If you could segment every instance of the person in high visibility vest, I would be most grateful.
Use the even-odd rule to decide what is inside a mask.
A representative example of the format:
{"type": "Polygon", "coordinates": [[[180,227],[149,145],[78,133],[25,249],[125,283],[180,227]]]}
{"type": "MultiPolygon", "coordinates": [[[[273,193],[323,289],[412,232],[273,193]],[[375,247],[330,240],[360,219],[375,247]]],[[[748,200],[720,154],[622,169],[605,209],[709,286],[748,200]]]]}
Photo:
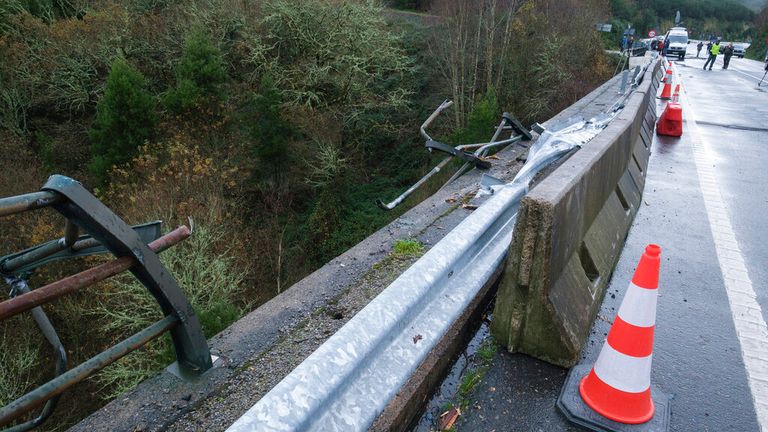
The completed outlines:
{"type": "Polygon", "coordinates": [[[709,70],[711,71],[720,50],[720,41],[716,40],[713,44],[709,51],[709,57],[705,63],[703,69],[706,70],[709,64],[709,70]]]}

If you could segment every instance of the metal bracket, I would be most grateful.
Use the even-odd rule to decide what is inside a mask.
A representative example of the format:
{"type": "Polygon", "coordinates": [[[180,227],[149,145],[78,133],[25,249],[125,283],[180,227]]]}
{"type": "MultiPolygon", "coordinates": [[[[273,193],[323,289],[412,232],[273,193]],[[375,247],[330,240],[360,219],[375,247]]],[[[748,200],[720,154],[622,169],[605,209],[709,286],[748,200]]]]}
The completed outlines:
{"type": "Polygon", "coordinates": [[[509,113],[505,111],[502,115],[502,118],[506,120],[519,134],[524,136],[526,140],[531,140],[533,137],[530,130],[525,127],[520,121],[509,113]]]}
{"type": "Polygon", "coordinates": [[[162,265],[157,255],[144,243],[136,232],[108,208],[85,189],[79,182],[61,175],[52,175],[41,190],[57,192],[68,200],[52,204],[54,208],[102,243],[117,257],[132,256],[140,265],[133,266],[130,270],[148,289],[160,305],[164,313],[178,318],[178,324],[170,331],[179,363],[193,373],[202,373],[212,367],[210,352],[199,322],[190,304],[173,277],[162,265]]]}
{"type": "MultiPolygon", "coordinates": [[[[52,262],[70,258],[94,255],[108,252],[107,248],[89,235],[80,236],[68,247],[64,238],[54,240],[37,245],[16,253],[0,257],[0,272],[25,279],[35,269],[52,262]],[[51,250],[60,250],[51,254],[51,250]]],[[[161,236],[161,221],[155,221],[131,227],[137,233],[144,244],[148,244],[161,236]]]]}
{"type": "Polygon", "coordinates": [[[473,164],[479,168],[483,169],[487,169],[491,167],[491,164],[472,154],[463,150],[458,149],[447,144],[430,139],[426,141],[425,145],[427,149],[431,151],[433,149],[450,154],[450,155],[455,156],[465,161],[473,164]]]}

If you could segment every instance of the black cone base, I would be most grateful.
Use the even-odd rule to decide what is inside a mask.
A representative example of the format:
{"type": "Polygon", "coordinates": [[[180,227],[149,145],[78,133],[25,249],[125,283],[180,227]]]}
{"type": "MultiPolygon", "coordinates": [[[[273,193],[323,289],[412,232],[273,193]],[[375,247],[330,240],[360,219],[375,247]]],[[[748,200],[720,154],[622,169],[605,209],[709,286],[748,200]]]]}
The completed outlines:
{"type": "Polygon", "coordinates": [[[592,431],[607,432],[665,432],[669,430],[671,410],[669,397],[659,391],[656,387],[652,386],[651,393],[655,408],[655,414],[651,420],[643,424],[631,425],[615,422],[600,415],[586,405],[579,394],[579,386],[581,379],[591,371],[591,365],[579,365],[571,368],[556,405],[569,421],[592,431]]]}

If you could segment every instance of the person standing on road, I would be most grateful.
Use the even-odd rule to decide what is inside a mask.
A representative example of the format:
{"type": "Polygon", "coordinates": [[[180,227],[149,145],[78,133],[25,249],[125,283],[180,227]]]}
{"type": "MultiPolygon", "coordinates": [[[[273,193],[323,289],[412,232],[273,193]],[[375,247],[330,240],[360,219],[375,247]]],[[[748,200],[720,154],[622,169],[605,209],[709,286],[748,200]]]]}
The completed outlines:
{"type": "Polygon", "coordinates": [[[627,36],[625,35],[623,35],[621,42],[621,50],[622,54],[626,49],[627,45],[627,36]]]}
{"type": "Polygon", "coordinates": [[[723,51],[724,59],[723,69],[727,69],[734,50],[733,43],[731,42],[721,51],[723,51]]]}
{"type": "Polygon", "coordinates": [[[709,64],[709,70],[711,71],[720,50],[720,44],[718,39],[713,44],[709,51],[709,57],[705,63],[703,69],[706,70],[709,64]]]}
{"type": "Polygon", "coordinates": [[[699,58],[700,53],[703,47],[703,43],[704,42],[700,41],[699,42],[697,45],[697,53],[696,57],[699,58]]]}

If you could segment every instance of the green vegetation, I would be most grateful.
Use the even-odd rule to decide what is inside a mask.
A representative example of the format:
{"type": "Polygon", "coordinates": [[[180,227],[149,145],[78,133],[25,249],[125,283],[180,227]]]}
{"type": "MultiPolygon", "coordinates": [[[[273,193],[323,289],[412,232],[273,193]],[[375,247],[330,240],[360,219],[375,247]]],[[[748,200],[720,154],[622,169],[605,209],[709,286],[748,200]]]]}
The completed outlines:
{"type": "Polygon", "coordinates": [[[753,42],[748,49],[746,53],[747,57],[755,60],[764,61],[768,55],[768,46],[766,42],[768,39],[768,5],[765,5],[761,11],[756,16],[753,23],[753,26],[755,33],[753,37],[753,42]]]}
{"type": "Polygon", "coordinates": [[[477,351],[477,355],[484,361],[491,361],[495,355],[498,350],[498,346],[493,338],[488,338],[482,342],[480,346],[477,351]]]}
{"type": "MultiPolygon", "coordinates": [[[[206,337],[212,337],[242,316],[242,309],[234,303],[244,276],[233,269],[232,259],[228,257],[226,252],[216,252],[215,247],[222,234],[206,226],[196,227],[192,237],[162,254],[161,261],[175,275],[180,286],[187,296],[197,315],[206,337]]],[[[109,288],[99,292],[99,301],[89,314],[103,324],[99,329],[108,335],[138,332],[162,318],[157,303],[145,287],[129,274],[122,274],[111,282],[109,288]]],[[[166,336],[150,343],[142,349],[120,360],[98,374],[96,378],[101,386],[107,390],[101,396],[106,399],[111,399],[134,386],[175,360],[170,338],[166,336]]]]}
{"type": "Polygon", "coordinates": [[[208,99],[218,99],[222,97],[221,86],[227,79],[219,49],[215,46],[204,30],[198,28],[193,30],[187,39],[181,60],[176,68],[176,87],[168,92],[165,96],[164,101],[166,108],[173,112],[178,113],[192,109],[208,99]]]}
{"type": "Polygon", "coordinates": [[[611,43],[617,46],[621,38],[621,33],[630,23],[638,32],[637,37],[646,38],[648,30],[655,29],[659,35],[664,33],[673,26],[676,12],[681,11],[681,25],[687,28],[692,38],[705,39],[713,37],[721,37],[725,40],[744,40],[751,35],[750,24],[754,17],[754,12],[736,0],[610,0],[613,16],[613,31],[610,35],[611,43]]]}
{"type": "MultiPolygon", "coordinates": [[[[111,167],[128,161],[135,155],[140,145],[152,137],[156,121],[154,97],[146,90],[144,77],[121,59],[116,59],[112,64],[106,84],[104,96],[98,104],[96,117],[89,133],[92,143],[92,158],[89,168],[100,183],[104,183],[111,167]]],[[[44,151],[51,152],[47,147],[44,151]]]]}
{"type": "MultiPolygon", "coordinates": [[[[23,334],[21,339],[14,337],[10,333],[15,331],[12,326],[0,328],[0,343],[4,347],[8,347],[10,343],[14,344],[12,349],[3,348],[0,352],[0,397],[0,406],[6,405],[28,391],[29,386],[34,383],[36,377],[35,368],[40,361],[39,341],[34,339],[27,334],[23,334]]],[[[18,318],[10,320],[14,324],[19,325],[22,320],[18,318]]],[[[30,320],[24,320],[24,325],[36,325],[30,320]]]]}
{"type": "Polygon", "coordinates": [[[458,387],[456,395],[453,402],[448,405],[448,410],[452,406],[457,406],[462,410],[467,409],[471,403],[470,397],[472,392],[483,380],[497,351],[497,346],[495,342],[491,337],[482,341],[476,353],[474,358],[467,369],[464,373],[458,387]]]}
{"type": "MultiPolygon", "coordinates": [[[[168,227],[194,217],[203,227],[194,237],[164,253],[163,259],[189,294],[207,335],[214,334],[243,313],[263,303],[386,224],[441,186],[460,164],[451,165],[391,213],[378,209],[375,199],[393,199],[431,168],[439,157],[425,153],[417,128],[441,101],[450,97],[456,104],[430,127],[435,136],[453,143],[488,140],[503,110],[527,121],[548,119],[614,73],[593,26],[595,19],[606,19],[607,1],[559,2],[552,0],[446,0],[393,2],[394,6],[420,10],[424,14],[399,14],[382,8],[377,2],[350,0],[267,0],[260,3],[211,0],[116,0],[92,2],[77,0],[11,0],[0,3],[0,134],[4,155],[0,163],[0,197],[37,190],[53,172],[79,179],[131,224],[162,218],[168,227]]],[[[66,298],[49,309],[75,365],[159,318],[158,306],[132,278],[125,276],[66,298]]],[[[174,360],[168,339],[160,339],[78,387],[73,404],[84,409],[58,411],[55,423],[68,425],[174,360]]],[[[21,362],[1,371],[0,387],[20,392],[44,381],[45,370],[27,375],[23,365],[44,363],[46,351],[29,349],[30,331],[10,332],[6,321],[0,324],[4,354],[21,362]]],[[[60,219],[40,211],[19,220],[0,219],[0,245],[16,250],[60,236],[60,219]]],[[[75,267],[94,264],[90,259],[41,272],[32,281],[33,287],[73,272],[75,267]]],[[[424,251],[418,242],[406,240],[396,243],[394,256],[416,256],[424,251]]]]}
{"type": "Polygon", "coordinates": [[[393,248],[394,253],[396,256],[409,257],[417,256],[421,254],[424,250],[424,246],[420,242],[416,240],[399,239],[395,241],[393,248]]]}

